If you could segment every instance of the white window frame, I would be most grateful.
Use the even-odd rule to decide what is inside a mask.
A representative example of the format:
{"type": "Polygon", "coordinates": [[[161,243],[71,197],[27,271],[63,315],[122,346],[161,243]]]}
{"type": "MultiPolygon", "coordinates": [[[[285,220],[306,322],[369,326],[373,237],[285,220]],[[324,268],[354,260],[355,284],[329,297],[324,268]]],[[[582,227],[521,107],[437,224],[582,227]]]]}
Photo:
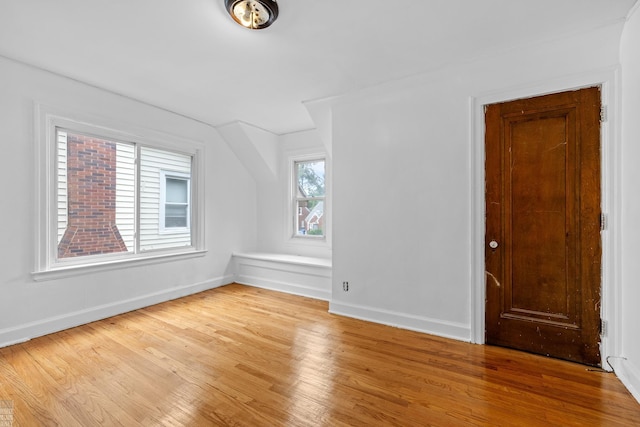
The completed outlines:
{"type": "Polygon", "coordinates": [[[326,154],[317,153],[306,155],[297,156],[289,158],[289,206],[287,210],[289,212],[288,216],[290,217],[288,229],[290,234],[290,238],[299,241],[317,241],[324,242],[328,241],[329,227],[328,203],[330,186],[329,182],[328,161],[326,154]],[[323,233],[322,235],[302,235],[298,234],[298,200],[302,199],[297,196],[297,171],[296,167],[297,163],[312,162],[314,161],[323,161],[325,171],[325,193],[324,197],[312,198],[301,198],[303,199],[313,199],[322,200],[324,205],[323,214],[325,219],[323,233]]]}
{"type": "Polygon", "coordinates": [[[34,109],[35,113],[34,124],[35,162],[35,231],[34,236],[35,252],[34,269],[31,276],[37,281],[48,280],[120,268],[125,264],[141,265],[164,262],[168,259],[178,259],[202,256],[206,253],[204,235],[204,186],[205,180],[203,163],[205,155],[203,143],[185,139],[153,130],[112,121],[103,117],[90,116],[74,110],[49,106],[36,103],[34,109]],[[144,146],[188,155],[192,157],[192,164],[190,184],[191,203],[190,210],[191,246],[149,251],[134,251],[126,253],[79,257],[59,260],[57,256],[57,148],[56,134],[59,128],[82,134],[92,135],[109,140],[134,143],[139,146],[144,146]]]}
{"type": "Polygon", "coordinates": [[[167,234],[184,233],[189,231],[191,226],[191,197],[190,193],[191,183],[191,176],[181,172],[166,170],[160,170],[160,217],[159,219],[160,223],[159,232],[163,234],[167,234]],[[187,207],[187,223],[186,227],[166,227],[165,220],[166,222],[166,178],[183,180],[187,182],[187,186],[188,202],[186,203],[187,207]]]}

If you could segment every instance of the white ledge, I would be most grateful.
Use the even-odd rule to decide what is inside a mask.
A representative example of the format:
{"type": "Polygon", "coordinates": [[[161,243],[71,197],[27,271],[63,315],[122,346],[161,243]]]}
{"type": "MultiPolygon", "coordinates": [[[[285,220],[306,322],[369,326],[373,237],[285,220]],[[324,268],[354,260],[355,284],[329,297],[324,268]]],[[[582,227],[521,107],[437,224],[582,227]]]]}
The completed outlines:
{"type": "Polygon", "coordinates": [[[330,259],[315,257],[310,257],[294,255],[274,253],[265,253],[254,252],[250,253],[233,253],[233,257],[240,258],[258,260],[275,262],[316,267],[330,269],[332,268],[332,260],[330,259]]]}
{"type": "Polygon", "coordinates": [[[31,273],[34,280],[38,282],[43,281],[71,277],[80,275],[105,271],[128,267],[141,266],[177,260],[181,260],[204,256],[208,250],[190,250],[181,252],[158,253],[142,256],[137,256],[129,258],[122,258],[106,261],[102,261],[95,263],[69,265],[71,266],[53,268],[49,270],[35,271],[31,273]]]}

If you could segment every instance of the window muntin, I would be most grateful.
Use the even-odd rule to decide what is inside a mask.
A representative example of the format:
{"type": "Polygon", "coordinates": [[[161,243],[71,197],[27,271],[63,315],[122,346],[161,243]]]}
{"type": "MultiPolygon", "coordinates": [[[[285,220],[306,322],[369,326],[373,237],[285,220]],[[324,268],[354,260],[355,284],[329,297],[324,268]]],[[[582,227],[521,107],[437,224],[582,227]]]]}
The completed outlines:
{"type": "Polygon", "coordinates": [[[325,159],[312,159],[314,160],[293,161],[294,209],[294,236],[299,237],[324,237],[325,233],[325,210],[324,212],[326,191],[325,186],[325,159]]]}

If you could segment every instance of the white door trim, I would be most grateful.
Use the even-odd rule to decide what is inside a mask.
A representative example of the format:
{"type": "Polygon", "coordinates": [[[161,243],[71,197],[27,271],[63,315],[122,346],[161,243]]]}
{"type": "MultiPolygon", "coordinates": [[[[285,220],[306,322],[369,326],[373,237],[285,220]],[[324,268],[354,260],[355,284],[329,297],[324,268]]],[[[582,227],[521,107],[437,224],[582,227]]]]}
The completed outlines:
{"type": "Polygon", "coordinates": [[[484,258],[485,206],[484,139],[485,134],[484,113],[484,105],[599,85],[602,89],[602,105],[606,106],[607,116],[601,127],[602,210],[607,216],[607,228],[602,233],[602,275],[601,316],[607,325],[607,330],[601,341],[602,367],[606,369],[610,368],[606,362],[607,357],[621,354],[620,332],[621,328],[621,296],[620,281],[621,267],[620,250],[621,240],[620,236],[621,202],[620,198],[621,168],[620,131],[619,113],[620,109],[620,67],[616,67],[564,77],[550,81],[527,84],[499,91],[483,93],[469,98],[470,181],[470,224],[471,236],[470,255],[471,263],[470,294],[471,342],[481,344],[485,343],[485,271],[484,258]]]}

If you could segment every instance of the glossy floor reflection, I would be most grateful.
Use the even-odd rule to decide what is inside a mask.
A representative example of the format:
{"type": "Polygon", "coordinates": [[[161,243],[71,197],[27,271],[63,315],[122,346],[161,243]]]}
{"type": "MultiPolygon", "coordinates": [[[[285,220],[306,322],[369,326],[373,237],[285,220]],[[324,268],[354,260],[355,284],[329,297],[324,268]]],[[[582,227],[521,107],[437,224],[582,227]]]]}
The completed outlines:
{"type": "Polygon", "coordinates": [[[296,426],[551,425],[640,425],[640,406],[612,373],[593,371],[584,366],[495,347],[474,345],[328,314],[326,302],[238,285],[231,285],[50,335],[0,350],[0,401],[12,401],[15,426],[52,425],[77,426],[105,425],[238,426],[296,426]]]}

